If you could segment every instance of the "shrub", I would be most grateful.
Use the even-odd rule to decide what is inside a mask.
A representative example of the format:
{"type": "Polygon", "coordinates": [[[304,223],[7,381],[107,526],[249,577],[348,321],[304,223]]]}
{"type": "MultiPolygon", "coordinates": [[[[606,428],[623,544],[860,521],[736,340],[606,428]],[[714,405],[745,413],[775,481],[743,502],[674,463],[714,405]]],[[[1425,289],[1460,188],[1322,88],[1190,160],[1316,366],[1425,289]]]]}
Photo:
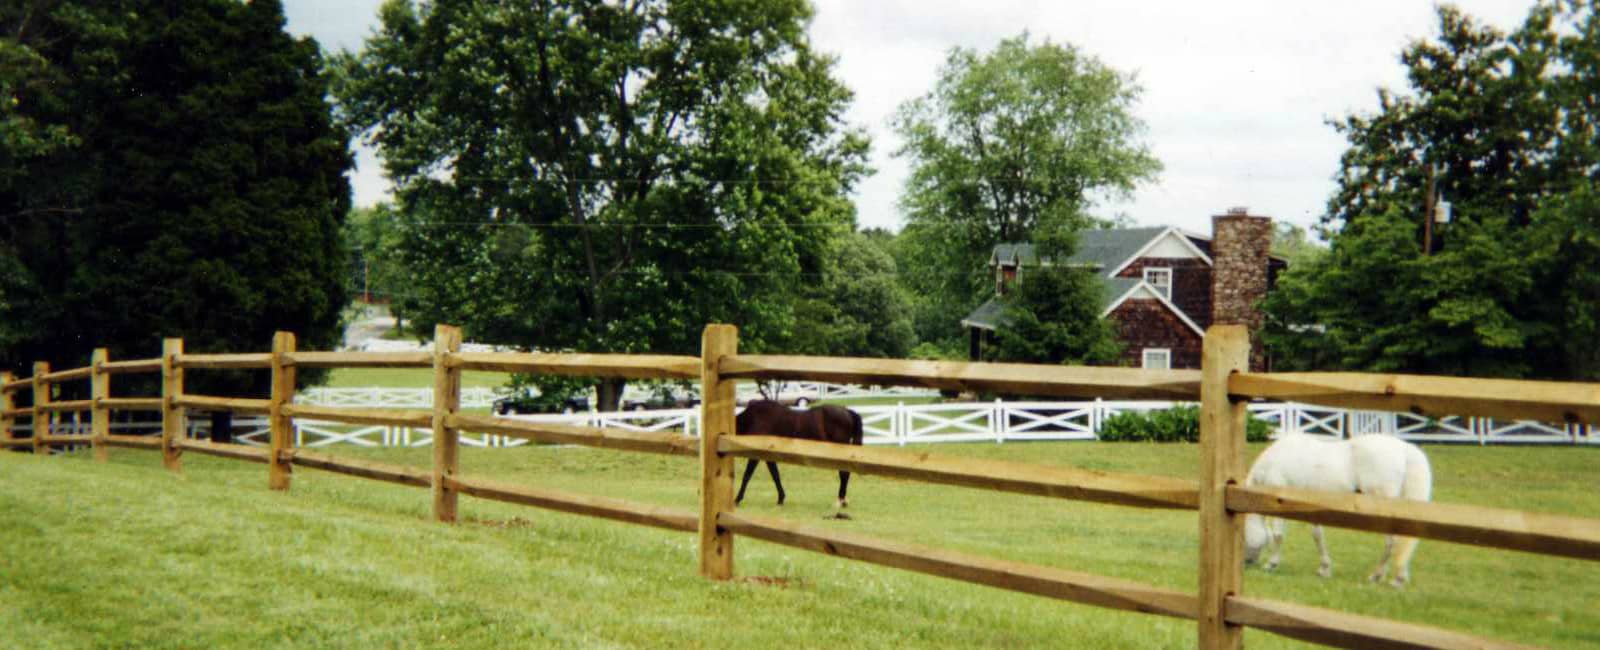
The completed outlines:
{"type": "MultiPolygon", "coordinates": [[[[1103,421],[1098,438],[1103,441],[1128,442],[1199,442],[1199,407],[1190,405],[1149,412],[1124,412],[1103,421]]],[[[1252,416],[1247,417],[1246,430],[1248,442],[1262,442],[1267,441],[1272,429],[1271,424],[1252,416]]]]}

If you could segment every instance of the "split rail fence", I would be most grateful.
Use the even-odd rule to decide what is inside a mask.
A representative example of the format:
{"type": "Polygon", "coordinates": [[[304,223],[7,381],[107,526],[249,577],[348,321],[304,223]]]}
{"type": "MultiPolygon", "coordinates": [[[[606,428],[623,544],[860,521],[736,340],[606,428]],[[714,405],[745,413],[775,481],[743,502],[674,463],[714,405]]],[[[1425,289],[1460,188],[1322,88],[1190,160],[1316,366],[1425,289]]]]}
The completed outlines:
{"type": "Polygon", "coordinates": [[[184,451],[264,463],[270,489],[287,490],[294,465],[430,489],[435,519],[456,522],[459,494],[692,533],[698,538],[700,575],[720,581],[734,576],[734,541],[740,535],[845,558],[1096,606],[1195,620],[1201,648],[1240,648],[1246,626],[1312,642],[1345,647],[1485,648],[1515,645],[1441,629],[1248,596],[1243,591],[1242,536],[1247,512],[1320,524],[1595,561],[1600,558],[1600,519],[1282,488],[1245,487],[1245,422],[1248,399],[1266,398],[1345,408],[1591,424],[1600,422],[1600,385],[1568,383],[1345,373],[1250,373],[1248,333],[1240,326],[1218,325],[1206,333],[1202,370],[1147,371],[1138,369],[759,355],[740,355],[734,326],[712,325],[705,329],[701,356],[462,352],[459,329],[440,325],[431,352],[297,352],[293,334],[277,333],[270,354],[186,354],[179,339],[167,339],[160,359],[110,361],[104,349],[94,351],[90,366],[56,372],[39,362],[28,379],[0,374],[0,447],[30,447],[41,456],[57,445],[89,445],[102,462],[111,446],[158,450],[167,469],[181,472],[184,451]],[[734,436],[736,381],[807,380],[1056,396],[1101,395],[1116,399],[1200,401],[1202,470],[1198,481],[906,452],[897,448],[843,446],[758,435],[734,436]],[[1198,511],[1200,552],[1198,593],[1188,593],[1080,572],[993,559],[833,531],[735,511],[734,458],[752,458],[979,489],[1137,507],[1198,511]],[[569,425],[461,414],[461,377],[464,369],[702,382],[701,435],[697,440],[678,433],[569,425]],[[463,475],[458,458],[461,432],[699,458],[699,511],[520,486],[463,475]],[[298,368],[432,368],[434,379],[432,409],[361,409],[295,404],[293,398],[298,368]],[[296,417],[365,425],[431,426],[434,440],[431,469],[349,459],[295,447],[291,433],[296,417]],[[223,410],[268,416],[271,442],[267,448],[189,439],[182,435],[185,409],[223,410]],[[272,373],[268,399],[203,396],[184,392],[184,373],[195,369],[265,369],[272,373]],[[110,434],[110,413],[117,410],[159,410],[164,424],[160,437],[110,434]],[[161,396],[110,398],[110,377],[117,374],[161,373],[161,396]],[[55,435],[49,425],[60,413],[91,412],[90,434],[55,435]],[[53,385],[88,380],[88,400],[53,401],[53,385]],[[29,419],[37,435],[22,440],[13,436],[20,417],[29,419]],[[32,406],[18,409],[14,397],[31,391],[32,406]]]}

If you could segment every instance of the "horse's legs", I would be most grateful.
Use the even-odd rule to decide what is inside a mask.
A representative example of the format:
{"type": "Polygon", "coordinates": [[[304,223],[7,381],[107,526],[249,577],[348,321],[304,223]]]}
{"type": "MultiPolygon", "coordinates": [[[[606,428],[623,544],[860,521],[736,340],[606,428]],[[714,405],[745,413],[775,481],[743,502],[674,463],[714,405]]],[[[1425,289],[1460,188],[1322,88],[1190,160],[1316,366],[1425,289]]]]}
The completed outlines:
{"type": "Polygon", "coordinates": [[[1409,580],[1409,563],[1419,542],[1419,538],[1409,537],[1398,537],[1398,548],[1392,557],[1394,574],[1391,586],[1398,588],[1404,587],[1409,580]]]}
{"type": "Polygon", "coordinates": [[[1280,563],[1284,539],[1285,521],[1281,518],[1270,518],[1265,522],[1268,532],[1268,559],[1263,566],[1263,570],[1274,570],[1280,563]]]}
{"type": "Polygon", "coordinates": [[[847,487],[851,473],[847,471],[840,471],[840,484],[837,505],[838,509],[843,509],[847,507],[847,501],[846,497],[847,487]]]}
{"type": "Polygon", "coordinates": [[[1327,548],[1324,537],[1324,531],[1322,525],[1314,525],[1312,528],[1312,535],[1321,557],[1321,563],[1318,571],[1318,575],[1324,578],[1331,577],[1332,571],[1332,561],[1327,548]]]}
{"type": "MultiPolygon", "coordinates": [[[[777,504],[781,506],[785,500],[785,493],[780,480],[778,468],[775,462],[767,461],[766,465],[777,489],[778,497],[777,504]]],[[[752,459],[752,468],[755,461],[752,459]]]]}
{"type": "Polygon", "coordinates": [[[1395,536],[1389,535],[1385,537],[1384,550],[1379,563],[1368,576],[1368,580],[1372,582],[1382,582],[1387,576],[1391,556],[1392,557],[1395,545],[1395,536]]]}
{"type": "Polygon", "coordinates": [[[757,465],[758,461],[754,459],[749,459],[746,466],[741,484],[736,497],[736,504],[742,502],[747,487],[752,477],[757,465]]]}

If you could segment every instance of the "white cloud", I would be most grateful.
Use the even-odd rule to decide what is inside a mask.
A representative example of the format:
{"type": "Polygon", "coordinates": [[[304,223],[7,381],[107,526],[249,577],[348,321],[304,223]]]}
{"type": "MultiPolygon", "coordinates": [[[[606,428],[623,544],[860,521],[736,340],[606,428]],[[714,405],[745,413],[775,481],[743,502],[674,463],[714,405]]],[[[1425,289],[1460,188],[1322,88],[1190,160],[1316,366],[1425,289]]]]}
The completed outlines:
{"type": "MultiPolygon", "coordinates": [[[[861,225],[897,228],[903,223],[895,204],[908,168],[890,155],[899,144],[888,124],[897,105],[930,89],[948,48],[959,46],[987,51],[1000,39],[1028,30],[1035,38],[1071,44],[1116,69],[1135,73],[1145,92],[1136,112],[1149,124],[1148,143],[1166,167],[1159,180],[1135,193],[1131,200],[1102,206],[1105,214],[1125,213],[1141,224],[1169,224],[1208,232],[1210,215],[1237,205],[1299,224],[1310,224],[1323,211],[1344,142],[1324,121],[1376,107],[1375,88],[1405,86],[1397,53],[1411,40],[1434,33],[1434,3],[1422,0],[1348,0],[1340,3],[1257,0],[1223,2],[1087,0],[990,0],[975,3],[950,0],[814,0],[818,8],[811,35],[818,48],[838,56],[837,73],[857,94],[848,119],[867,128],[874,141],[871,164],[879,173],[861,184],[856,197],[861,225]]],[[[285,0],[290,30],[338,47],[355,48],[375,24],[376,0],[285,0]]],[[[1520,22],[1531,0],[1466,0],[1455,3],[1468,13],[1504,29],[1520,22]]],[[[358,204],[371,204],[388,192],[372,155],[365,154],[353,179],[358,204]]]]}

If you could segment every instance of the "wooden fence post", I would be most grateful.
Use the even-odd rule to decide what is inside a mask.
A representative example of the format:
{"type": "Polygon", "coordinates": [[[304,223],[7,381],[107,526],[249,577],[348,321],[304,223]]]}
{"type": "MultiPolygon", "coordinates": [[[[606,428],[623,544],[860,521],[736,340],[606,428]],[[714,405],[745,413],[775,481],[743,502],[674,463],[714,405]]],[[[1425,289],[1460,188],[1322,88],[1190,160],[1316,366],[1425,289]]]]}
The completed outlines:
{"type": "Polygon", "coordinates": [[[447,479],[454,479],[459,470],[459,430],[446,426],[446,419],[459,411],[461,387],[461,369],[451,366],[449,356],[460,351],[462,336],[459,328],[442,324],[436,326],[434,339],[433,368],[434,372],[432,425],[433,431],[434,462],[432,480],[434,518],[442,522],[456,522],[458,493],[444,484],[447,479]]]}
{"type": "Polygon", "coordinates": [[[722,358],[737,354],[738,331],[733,325],[711,324],[703,331],[702,352],[702,424],[700,454],[701,468],[699,532],[699,570],[702,576],[716,580],[727,580],[733,577],[733,532],[716,525],[719,513],[733,511],[735,505],[733,487],[734,462],[732,457],[720,453],[717,448],[720,437],[735,434],[735,382],[721,379],[719,369],[722,358]]]}
{"type": "Polygon", "coordinates": [[[91,397],[93,405],[91,412],[92,444],[94,460],[103,464],[109,460],[109,447],[106,440],[110,430],[110,410],[103,402],[110,397],[110,374],[103,371],[103,366],[108,360],[108,348],[95,348],[91,358],[91,397]]]}
{"type": "Polygon", "coordinates": [[[161,361],[163,408],[162,443],[163,464],[166,469],[176,472],[182,471],[180,439],[184,434],[184,414],[177,402],[183,392],[183,369],[178,366],[179,357],[183,354],[183,343],[181,338],[168,338],[163,340],[163,348],[161,361]]]}
{"type": "MultiPolygon", "coordinates": [[[[8,442],[15,439],[14,429],[15,423],[15,416],[13,412],[15,402],[12,392],[0,390],[0,441],[8,442]]],[[[8,384],[16,379],[11,371],[0,371],[0,386],[8,384]]],[[[5,451],[12,448],[4,447],[5,451]]]]}
{"type": "Polygon", "coordinates": [[[270,445],[269,468],[269,490],[288,490],[291,482],[291,465],[284,457],[285,453],[293,447],[293,424],[291,418],[284,414],[284,407],[293,400],[296,383],[296,368],[288,363],[287,355],[296,350],[296,339],[294,333],[279,331],[273,336],[271,362],[271,387],[269,407],[269,429],[270,445]]]}
{"type": "Polygon", "coordinates": [[[1228,388],[1229,377],[1234,373],[1248,370],[1251,345],[1246,327],[1241,325],[1215,325],[1207,331],[1203,342],[1200,431],[1201,473],[1199,492],[1200,545],[1200,579],[1199,647],[1203,650],[1242,648],[1243,627],[1226,623],[1225,612],[1228,597],[1241,594],[1243,582],[1243,535],[1245,515],[1228,511],[1224,502],[1227,485],[1242,485],[1245,478],[1246,402],[1230,400],[1228,388]]]}
{"type": "Polygon", "coordinates": [[[50,372],[50,366],[47,362],[39,361],[33,364],[32,385],[33,398],[32,417],[32,433],[33,449],[35,454],[48,454],[49,447],[45,442],[45,438],[51,435],[51,424],[54,419],[53,414],[44,408],[50,401],[50,384],[43,381],[42,377],[50,372]]]}

